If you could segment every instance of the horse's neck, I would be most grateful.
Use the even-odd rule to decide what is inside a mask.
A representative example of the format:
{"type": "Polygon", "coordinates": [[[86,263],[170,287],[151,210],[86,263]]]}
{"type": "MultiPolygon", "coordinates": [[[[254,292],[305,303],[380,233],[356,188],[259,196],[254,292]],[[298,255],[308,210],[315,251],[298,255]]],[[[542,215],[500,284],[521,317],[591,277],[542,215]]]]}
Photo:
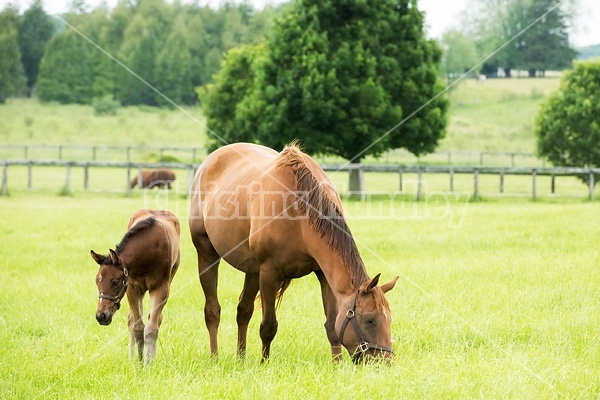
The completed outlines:
{"type": "Polygon", "coordinates": [[[313,257],[319,265],[324,274],[326,279],[336,298],[340,301],[352,295],[356,292],[357,288],[353,285],[351,272],[349,267],[345,264],[342,256],[331,250],[326,245],[320,248],[320,250],[313,254],[313,257]],[[328,251],[323,251],[325,249],[328,251]]]}

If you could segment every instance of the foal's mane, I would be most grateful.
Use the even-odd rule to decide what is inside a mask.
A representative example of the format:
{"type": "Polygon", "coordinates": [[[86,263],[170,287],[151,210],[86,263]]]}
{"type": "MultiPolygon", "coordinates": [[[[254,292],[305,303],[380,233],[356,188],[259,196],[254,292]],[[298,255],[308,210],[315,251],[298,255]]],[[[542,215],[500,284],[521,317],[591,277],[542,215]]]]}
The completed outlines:
{"type": "Polygon", "coordinates": [[[298,209],[302,216],[307,216],[310,226],[323,238],[327,241],[329,247],[341,256],[350,274],[352,283],[355,288],[368,279],[365,267],[339,204],[333,200],[325,188],[322,182],[317,179],[313,173],[304,153],[293,143],[284,148],[279,157],[278,166],[291,168],[294,174],[294,188],[297,192],[297,198],[298,209]]]}
{"type": "Polygon", "coordinates": [[[117,254],[121,254],[127,244],[132,237],[142,230],[152,227],[155,223],[157,219],[153,216],[151,216],[139,222],[132,227],[128,231],[124,236],[121,241],[116,247],[115,251],[117,254]]]}

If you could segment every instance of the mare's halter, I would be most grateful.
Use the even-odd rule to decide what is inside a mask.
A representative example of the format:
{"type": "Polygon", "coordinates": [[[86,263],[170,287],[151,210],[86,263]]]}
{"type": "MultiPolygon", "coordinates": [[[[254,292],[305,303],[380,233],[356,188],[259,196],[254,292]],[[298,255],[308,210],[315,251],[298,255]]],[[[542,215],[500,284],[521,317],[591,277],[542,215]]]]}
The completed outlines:
{"type": "Polygon", "coordinates": [[[354,309],[355,307],[356,298],[354,297],[351,301],[350,306],[345,319],[341,327],[339,337],[340,342],[342,342],[346,327],[351,320],[356,335],[360,342],[352,356],[354,362],[358,362],[358,361],[369,349],[376,350],[389,353],[394,354],[394,350],[390,347],[373,344],[366,341],[363,336],[357,321],[356,321],[354,309]]]}
{"type": "Polygon", "coordinates": [[[101,299],[106,299],[113,302],[116,306],[118,311],[120,308],[120,303],[124,296],[127,289],[128,279],[128,272],[127,268],[123,267],[124,278],[123,279],[123,286],[121,290],[116,296],[111,296],[103,294],[105,293],[100,292],[98,297],[101,299]]]}

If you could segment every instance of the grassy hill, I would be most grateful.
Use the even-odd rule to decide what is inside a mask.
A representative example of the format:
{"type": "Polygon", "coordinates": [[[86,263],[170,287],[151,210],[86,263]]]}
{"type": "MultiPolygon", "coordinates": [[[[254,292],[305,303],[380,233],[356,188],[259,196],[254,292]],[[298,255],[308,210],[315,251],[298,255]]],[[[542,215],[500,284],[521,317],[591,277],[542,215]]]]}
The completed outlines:
{"type": "MultiPolygon", "coordinates": [[[[115,116],[95,116],[91,106],[77,105],[42,104],[34,99],[10,99],[7,103],[0,105],[0,144],[59,144],[92,145],[202,146],[206,141],[205,120],[199,107],[186,108],[182,110],[158,109],[147,107],[122,107],[115,116]]],[[[488,79],[483,85],[471,80],[461,82],[448,93],[451,104],[447,134],[440,144],[440,150],[470,150],[535,152],[535,136],[533,132],[533,124],[540,102],[560,84],[558,78],[518,79],[488,79]]]]}
{"type": "Polygon", "coordinates": [[[536,140],[534,132],[534,120],[539,111],[539,105],[547,95],[559,87],[559,78],[514,78],[512,79],[490,79],[481,84],[471,80],[462,82],[449,92],[448,96],[451,102],[451,107],[449,113],[449,123],[446,138],[441,141],[440,150],[482,150],[489,151],[534,152],[536,140]]]}

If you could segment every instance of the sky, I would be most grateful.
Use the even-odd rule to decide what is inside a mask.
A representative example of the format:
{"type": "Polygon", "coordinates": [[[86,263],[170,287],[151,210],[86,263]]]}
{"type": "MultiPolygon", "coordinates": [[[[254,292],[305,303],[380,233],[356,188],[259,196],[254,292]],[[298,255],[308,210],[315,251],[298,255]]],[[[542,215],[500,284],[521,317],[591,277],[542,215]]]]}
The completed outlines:
{"type": "MultiPolygon", "coordinates": [[[[419,0],[419,7],[425,12],[428,37],[439,38],[446,30],[457,26],[461,12],[465,9],[470,0],[419,0]]],[[[571,40],[574,46],[585,46],[600,43],[600,0],[579,0],[580,5],[577,11],[577,17],[571,35],[571,40]]],[[[43,0],[46,12],[53,14],[66,12],[72,0],[43,0]]],[[[0,0],[0,10],[8,3],[19,5],[22,11],[28,7],[33,0],[0,0]]],[[[261,8],[268,4],[279,4],[286,0],[251,0],[255,7],[261,8]]],[[[220,0],[204,0],[205,4],[219,5],[220,0]]],[[[87,0],[88,4],[98,4],[103,0],[87,0]]],[[[104,0],[110,5],[116,4],[117,0],[104,0]]]]}

